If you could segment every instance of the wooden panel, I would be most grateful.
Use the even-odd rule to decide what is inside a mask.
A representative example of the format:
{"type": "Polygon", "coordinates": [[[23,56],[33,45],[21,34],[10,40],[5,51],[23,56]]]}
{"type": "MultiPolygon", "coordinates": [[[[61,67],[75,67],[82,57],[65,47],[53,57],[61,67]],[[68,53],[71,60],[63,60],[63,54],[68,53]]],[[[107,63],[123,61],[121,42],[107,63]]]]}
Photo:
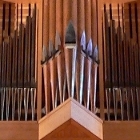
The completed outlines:
{"type": "Polygon", "coordinates": [[[101,139],[104,137],[102,137],[103,133],[102,128],[102,124],[103,122],[93,114],[81,105],[76,101],[72,99],[69,99],[61,105],[50,113],[45,117],[41,120],[39,122],[39,138],[41,139],[47,135],[48,135],[54,131],[56,129],[62,125],[66,122],[71,119],[74,120],[73,123],[74,126],[75,124],[76,121],[76,124],[80,124],[75,126],[80,127],[84,128],[83,129],[88,131],[101,139]]]}
{"type": "Polygon", "coordinates": [[[71,120],[68,121],[59,127],[54,131],[50,134],[43,138],[42,140],[99,140],[99,138],[98,138],[83,127],[81,126],[76,122],[71,119],[71,120]]]}
{"type": "Polygon", "coordinates": [[[140,121],[134,121],[118,122],[120,121],[112,122],[106,122],[108,121],[104,122],[103,127],[104,140],[139,140],[140,138],[140,121]]]}
{"type": "Polygon", "coordinates": [[[38,140],[38,126],[37,122],[0,122],[0,140],[30,140],[28,139],[33,140],[38,140]]]}

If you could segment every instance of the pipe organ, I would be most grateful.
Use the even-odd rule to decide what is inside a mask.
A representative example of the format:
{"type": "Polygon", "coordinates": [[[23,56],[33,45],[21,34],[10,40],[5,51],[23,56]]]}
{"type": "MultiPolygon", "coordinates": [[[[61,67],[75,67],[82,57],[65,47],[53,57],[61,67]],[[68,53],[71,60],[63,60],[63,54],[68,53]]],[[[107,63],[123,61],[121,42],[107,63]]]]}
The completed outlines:
{"type": "Polygon", "coordinates": [[[97,77],[98,57],[97,34],[96,27],[97,29],[97,21],[93,19],[97,19],[97,12],[96,10],[97,4],[95,0],[90,0],[88,1],[84,0],[80,1],[74,0],[65,0],[67,1],[57,0],[56,2],[45,0],[44,3],[44,19],[48,16],[48,20],[44,20],[43,27],[44,28],[43,33],[43,66],[44,80],[45,94],[46,104],[45,108],[47,113],[48,112],[56,107],[67,99],[71,97],[75,99],[82,104],[88,109],[92,110],[95,114],[96,110],[96,97],[97,77]]]}
{"type": "Polygon", "coordinates": [[[22,136],[24,140],[30,139],[33,140],[53,140],[57,138],[59,140],[65,139],[78,140],[82,139],[85,140],[125,140],[132,139],[139,140],[140,122],[139,124],[140,114],[140,66],[139,43],[140,37],[139,20],[140,4],[138,1],[124,0],[123,2],[119,0],[28,0],[8,0],[0,2],[0,130],[3,130],[0,134],[0,139],[5,140],[19,140],[22,136]]]}

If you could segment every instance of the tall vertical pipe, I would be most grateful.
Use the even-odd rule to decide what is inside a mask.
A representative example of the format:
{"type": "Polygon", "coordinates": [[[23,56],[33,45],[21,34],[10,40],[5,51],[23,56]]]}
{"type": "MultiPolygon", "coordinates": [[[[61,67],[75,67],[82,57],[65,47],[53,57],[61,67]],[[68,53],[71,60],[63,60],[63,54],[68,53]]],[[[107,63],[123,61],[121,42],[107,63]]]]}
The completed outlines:
{"type": "Polygon", "coordinates": [[[77,9],[78,1],[76,0],[72,0],[72,22],[74,26],[76,37],[76,45],[75,43],[76,46],[74,46],[72,56],[72,84],[71,91],[72,89],[71,93],[72,91],[72,97],[75,97],[75,92],[74,87],[76,79],[76,64],[77,52],[77,45],[78,39],[77,32],[78,28],[77,23],[77,16],[78,18],[77,13],[77,9]]]}
{"type": "MultiPolygon", "coordinates": [[[[63,46],[63,39],[64,41],[63,34],[63,0],[56,0],[56,33],[57,31],[56,35],[56,39],[55,41],[56,45],[58,45],[57,34],[57,32],[60,37],[61,45],[59,44],[61,46],[56,46],[56,48],[59,47],[58,49],[62,51],[64,49],[63,46]]],[[[57,57],[57,67],[58,79],[59,89],[60,103],[62,103],[62,99],[64,95],[63,94],[64,77],[65,73],[64,66],[64,54],[63,52],[58,56],[57,57]]]]}
{"type": "Polygon", "coordinates": [[[85,0],[85,24],[86,38],[86,39],[88,43],[91,38],[91,0],[85,0]]]}
{"type": "MultiPolygon", "coordinates": [[[[44,50],[42,51],[47,51],[47,49],[49,45],[49,0],[44,0],[43,19],[43,48],[44,50]]],[[[44,63],[43,70],[44,78],[45,94],[45,108],[47,114],[50,110],[50,74],[49,65],[45,64],[44,63]]],[[[44,54],[46,55],[48,54],[44,54]]],[[[48,56],[44,56],[46,57],[48,56]]],[[[43,58],[45,59],[47,58],[43,58]]]]}
{"type": "Polygon", "coordinates": [[[77,4],[78,6],[77,0],[71,0],[72,6],[72,12],[71,10],[72,14],[72,17],[71,17],[73,25],[74,25],[74,27],[76,35],[76,42],[77,40],[77,4]]]}
{"type": "Polygon", "coordinates": [[[91,35],[92,39],[93,43],[92,41],[94,48],[97,43],[97,0],[91,0],[91,35]]]}
{"type": "MultiPolygon", "coordinates": [[[[96,46],[98,42],[97,41],[98,29],[97,31],[98,26],[98,22],[97,11],[98,7],[97,9],[97,0],[91,0],[91,34],[93,46],[94,49],[95,47],[96,46]]],[[[97,64],[93,61],[92,71],[91,74],[92,72],[91,77],[92,77],[91,84],[91,93],[90,98],[91,106],[91,110],[94,114],[95,113],[96,97],[96,90],[97,74],[97,64]]],[[[99,58],[94,58],[97,59],[99,58]]]]}
{"type": "Polygon", "coordinates": [[[54,46],[55,40],[56,26],[56,0],[49,0],[49,41],[53,41],[52,42],[54,46]]]}
{"type": "MultiPolygon", "coordinates": [[[[72,7],[71,9],[72,5],[71,0],[63,0],[63,31],[64,35],[63,33],[64,40],[63,44],[65,44],[65,39],[67,28],[68,25],[71,20],[72,14],[72,7]]],[[[68,49],[64,46],[65,62],[66,71],[67,79],[68,96],[69,98],[70,96],[71,89],[70,91],[71,86],[70,82],[71,80],[72,79],[70,75],[71,75],[71,66],[72,68],[71,58],[72,54],[70,52],[69,54],[69,49],[68,49]]]]}
{"type": "Polygon", "coordinates": [[[80,42],[82,34],[85,29],[85,13],[84,0],[78,0],[77,11],[77,18],[78,22],[77,20],[78,24],[77,22],[78,26],[77,30],[78,30],[77,34],[78,38],[78,42],[80,42]]]}
{"type": "MultiPolygon", "coordinates": [[[[55,48],[54,47],[55,42],[56,26],[56,0],[49,0],[49,42],[53,43],[51,44],[52,48],[51,56],[52,58],[55,52],[55,48]]],[[[57,71],[56,62],[54,58],[53,60],[51,60],[49,64],[50,64],[50,69],[51,87],[52,95],[54,96],[54,100],[55,100],[56,88],[56,77],[57,79],[56,74],[56,69],[57,71]]],[[[53,109],[54,107],[54,101],[53,103],[53,109]]]]}
{"type": "Polygon", "coordinates": [[[63,30],[64,36],[63,36],[65,40],[65,37],[66,31],[69,21],[71,20],[71,16],[72,14],[71,9],[72,5],[71,0],[63,0],[63,30]]]}
{"type": "Polygon", "coordinates": [[[49,0],[44,0],[44,5],[43,9],[44,7],[43,12],[43,45],[46,47],[48,47],[49,43],[49,0]]]}
{"type": "MultiPolygon", "coordinates": [[[[86,39],[87,44],[91,38],[91,0],[85,0],[85,27],[86,39]]],[[[84,69],[85,69],[84,74],[85,78],[84,79],[84,91],[83,89],[84,93],[84,104],[87,108],[88,107],[87,104],[87,94],[89,93],[88,88],[88,77],[89,79],[88,72],[89,72],[88,67],[88,60],[86,57],[85,62],[84,66],[85,64],[84,69]]]]}
{"type": "Polygon", "coordinates": [[[63,42],[63,0],[56,0],[56,30],[59,34],[62,42],[63,42]]]}
{"type": "Polygon", "coordinates": [[[74,27],[76,33],[77,31],[77,4],[78,6],[77,0],[63,0],[63,24],[64,38],[65,36],[66,30],[69,23],[71,21],[74,27]]]}
{"type": "Polygon", "coordinates": [[[85,13],[84,0],[78,0],[77,11],[77,23],[78,27],[77,28],[77,39],[78,37],[77,41],[78,39],[77,44],[78,53],[76,68],[76,86],[77,100],[81,102],[79,103],[82,103],[82,99],[80,95],[81,94],[81,95],[83,94],[79,92],[81,91],[82,93],[83,91],[83,87],[82,89],[83,83],[82,84],[83,75],[82,77],[83,73],[83,69],[84,67],[83,65],[84,61],[83,63],[81,62],[84,58],[82,57],[84,57],[82,53],[81,52],[82,49],[84,48],[81,48],[85,46],[79,46],[82,44],[80,43],[82,35],[85,30],[85,13]]]}
{"type": "MultiPolygon", "coordinates": [[[[73,46],[72,48],[68,48],[68,46],[66,46],[64,52],[65,50],[65,59],[66,69],[67,79],[68,87],[68,91],[69,97],[71,93],[72,97],[74,95],[74,91],[75,77],[75,72],[74,74],[75,68],[75,61],[77,61],[73,59],[76,59],[75,54],[76,56],[76,51],[75,47],[77,46],[73,46]]],[[[64,17],[64,32],[66,32],[66,26],[67,28],[69,24],[70,25],[69,23],[71,22],[74,27],[74,30],[76,33],[77,29],[77,0],[65,0],[63,1],[64,17]]],[[[68,43],[75,43],[73,42],[65,42],[68,43]]],[[[73,29],[68,29],[69,31],[73,29]]],[[[76,35],[76,39],[77,41],[77,37],[76,35]]],[[[73,27],[71,26],[69,26],[69,27],[73,27]]],[[[66,35],[65,33],[64,36],[66,35]]]]}

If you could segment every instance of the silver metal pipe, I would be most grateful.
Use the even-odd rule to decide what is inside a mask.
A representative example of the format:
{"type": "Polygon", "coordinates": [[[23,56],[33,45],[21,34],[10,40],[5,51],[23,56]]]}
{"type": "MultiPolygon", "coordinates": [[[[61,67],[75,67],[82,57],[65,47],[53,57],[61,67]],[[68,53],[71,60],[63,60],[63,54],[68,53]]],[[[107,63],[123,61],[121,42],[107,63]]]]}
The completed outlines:
{"type": "Polygon", "coordinates": [[[16,100],[17,88],[12,88],[12,121],[15,120],[15,106],[16,100]]]}
{"type": "Polygon", "coordinates": [[[136,103],[135,98],[135,88],[131,88],[130,91],[131,89],[131,96],[132,108],[133,116],[133,120],[135,120],[135,112],[136,114],[135,107],[135,101],[136,103]]]}
{"type": "Polygon", "coordinates": [[[85,61],[89,64],[87,64],[88,68],[87,77],[88,75],[87,80],[88,83],[87,84],[87,105],[86,106],[88,110],[89,108],[90,99],[91,89],[91,71],[92,61],[89,57],[88,60],[89,61],[85,61]]]}
{"type": "Polygon", "coordinates": [[[58,92],[58,87],[56,88],[55,101],[55,109],[58,105],[58,94],[59,90],[58,92]]]}
{"type": "Polygon", "coordinates": [[[11,93],[11,88],[5,88],[6,90],[6,119],[8,122],[9,118],[9,109],[10,105],[11,93]]]}
{"type": "Polygon", "coordinates": [[[117,115],[118,113],[117,114],[118,108],[118,96],[117,98],[118,94],[117,96],[118,92],[118,88],[113,88],[113,98],[114,108],[114,112],[115,120],[117,120],[117,115]]]}
{"type": "Polygon", "coordinates": [[[73,48],[72,57],[72,77],[71,81],[72,79],[71,83],[72,81],[71,86],[71,95],[73,99],[74,97],[74,89],[75,85],[76,71],[76,59],[77,51],[77,47],[75,47],[73,48]]]}
{"type": "Polygon", "coordinates": [[[64,80],[63,91],[63,103],[65,101],[66,95],[66,91],[67,79],[65,74],[64,80]]]}
{"type": "Polygon", "coordinates": [[[121,111],[121,120],[124,120],[124,103],[123,92],[124,92],[122,88],[119,88],[120,99],[121,111]]]}
{"type": "Polygon", "coordinates": [[[81,50],[80,59],[80,90],[79,88],[80,92],[79,90],[80,97],[79,95],[80,99],[80,104],[82,104],[83,98],[83,90],[84,76],[84,61],[85,63],[84,59],[85,61],[85,56],[81,50]]]}
{"type": "Polygon", "coordinates": [[[111,88],[106,88],[108,89],[105,89],[106,96],[106,100],[107,112],[107,119],[110,120],[110,111],[111,107],[110,109],[111,105],[111,88]]]}
{"type": "Polygon", "coordinates": [[[4,106],[5,102],[5,88],[2,88],[0,89],[1,93],[1,119],[3,122],[4,110],[5,104],[4,106]]]}
{"type": "Polygon", "coordinates": [[[19,88],[17,89],[17,93],[18,107],[18,119],[20,122],[21,118],[21,110],[22,104],[23,98],[22,100],[23,96],[23,88],[19,88]]]}
{"type": "Polygon", "coordinates": [[[28,114],[28,110],[29,100],[30,88],[26,88],[22,89],[24,90],[24,105],[25,117],[25,121],[27,121],[28,114]]]}
{"type": "Polygon", "coordinates": [[[136,90],[136,94],[137,104],[137,110],[138,116],[138,120],[140,120],[140,94],[139,96],[140,92],[140,90],[137,86],[136,90]]]}
{"type": "Polygon", "coordinates": [[[130,120],[130,88],[125,88],[125,96],[127,108],[127,120],[130,120]]]}
{"type": "Polygon", "coordinates": [[[32,121],[34,121],[35,117],[35,112],[36,98],[36,88],[32,88],[30,89],[31,93],[31,103],[32,117],[32,121]]]}

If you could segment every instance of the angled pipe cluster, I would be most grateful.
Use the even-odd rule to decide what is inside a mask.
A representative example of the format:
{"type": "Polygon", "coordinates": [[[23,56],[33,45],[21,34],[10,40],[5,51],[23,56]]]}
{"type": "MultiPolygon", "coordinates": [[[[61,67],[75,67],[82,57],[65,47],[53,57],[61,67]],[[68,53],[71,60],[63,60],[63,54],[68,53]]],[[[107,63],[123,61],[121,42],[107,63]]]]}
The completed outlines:
{"type": "Polygon", "coordinates": [[[79,0],[81,1],[75,0],[52,0],[54,1],[44,0],[44,13],[43,36],[43,61],[42,59],[45,97],[45,108],[46,114],[48,113],[69,98],[73,98],[77,100],[81,104],[94,113],[96,113],[97,101],[96,95],[97,91],[97,77],[98,57],[97,36],[97,21],[96,4],[96,0],[79,0]]]}

